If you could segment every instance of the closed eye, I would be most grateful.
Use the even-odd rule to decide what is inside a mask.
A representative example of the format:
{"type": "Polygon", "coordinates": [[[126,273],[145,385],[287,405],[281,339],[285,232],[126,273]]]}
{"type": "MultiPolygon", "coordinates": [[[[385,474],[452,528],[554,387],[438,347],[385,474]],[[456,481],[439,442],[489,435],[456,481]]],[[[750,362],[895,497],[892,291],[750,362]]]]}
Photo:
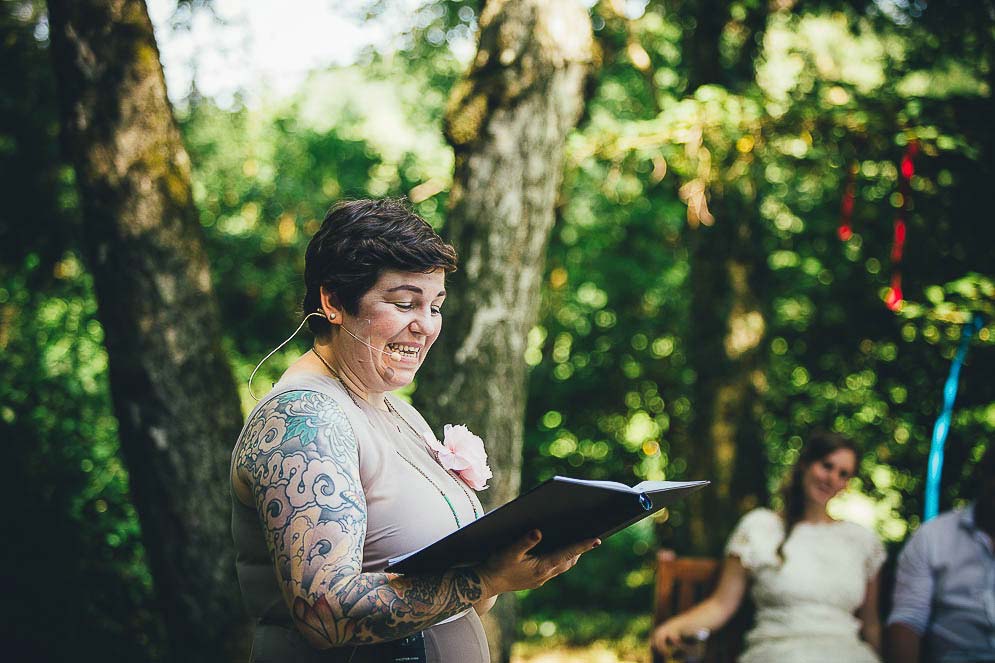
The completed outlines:
{"type": "MultiPolygon", "coordinates": [[[[414,303],[410,302],[393,302],[394,306],[400,310],[407,312],[413,310],[415,307],[414,303]]],[[[432,316],[436,316],[441,315],[441,305],[432,305],[430,308],[432,316]]]]}

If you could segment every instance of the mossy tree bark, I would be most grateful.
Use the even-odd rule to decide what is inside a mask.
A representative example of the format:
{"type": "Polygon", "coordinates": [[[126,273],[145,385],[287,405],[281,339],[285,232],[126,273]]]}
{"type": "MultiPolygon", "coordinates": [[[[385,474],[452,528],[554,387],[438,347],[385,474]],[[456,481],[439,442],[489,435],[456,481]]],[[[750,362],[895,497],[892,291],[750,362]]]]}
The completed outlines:
{"type": "Polygon", "coordinates": [[[231,657],[243,617],[234,578],[232,545],[229,538],[228,455],[240,427],[241,413],[232,374],[222,354],[220,327],[199,221],[191,193],[189,164],[168,100],[151,23],[143,0],[49,0],[51,44],[59,90],[64,148],[75,169],[83,216],[83,251],[92,273],[108,352],[111,391],[133,497],[167,631],[171,661],[220,661],[231,657]]]}
{"type": "MultiPolygon", "coordinates": [[[[445,330],[421,376],[415,400],[432,424],[465,423],[485,440],[494,477],[483,497],[490,508],[519,494],[527,373],[524,357],[527,335],[537,318],[546,247],[554,221],[557,196],[562,177],[566,138],[580,117],[584,102],[584,86],[592,58],[592,30],[587,10],[574,0],[489,0],[481,11],[479,47],[469,72],[453,91],[446,117],[446,134],[456,153],[456,167],[446,231],[461,256],[461,268],[448,282],[445,330]]],[[[514,625],[513,597],[503,597],[487,625],[494,661],[508,661],[514,625]]]]}

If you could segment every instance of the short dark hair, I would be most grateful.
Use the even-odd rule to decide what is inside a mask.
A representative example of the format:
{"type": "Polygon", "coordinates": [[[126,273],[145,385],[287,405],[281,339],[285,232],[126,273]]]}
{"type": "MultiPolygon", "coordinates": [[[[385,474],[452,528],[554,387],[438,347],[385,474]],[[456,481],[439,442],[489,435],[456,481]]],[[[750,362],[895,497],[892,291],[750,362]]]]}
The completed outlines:
{"type": "MultiPolygon", "coordinates": [[[[330,208],[320,228],[310,240],[305,254],[303,310],[305,314],[321,311],[320,291],[323,286],[334,292],[344,310],[351,314],[357,314],[360,299],[371,289],[385,269],[428,273],[442,268],[447,274],[457,269],[457,256],[453,247],[443,241],[428,223],[409,208],[404,199],[364,199],[339,202],[330,208]]],[[[311,317],[308,321],[311,331],[319,336],[327,333],[331,327],[325,318],[311,317]]]]}

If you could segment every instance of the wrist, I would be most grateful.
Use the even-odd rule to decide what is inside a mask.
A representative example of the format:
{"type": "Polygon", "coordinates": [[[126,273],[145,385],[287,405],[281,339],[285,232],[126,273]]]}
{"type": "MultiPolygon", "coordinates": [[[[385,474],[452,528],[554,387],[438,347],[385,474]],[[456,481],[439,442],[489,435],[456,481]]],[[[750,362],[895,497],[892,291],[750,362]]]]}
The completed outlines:
{"type": "Polygon", "coordinates": [[[688,621],[685,615],[680,614],[668,620],[667,624],[670,629],[674,631],[681,632],[688,628],[688,621]]]}
{"type": "Polygon", "coordinates": [[[472,573],[476,576],[481,592],[480,600],[486,600],[497,596],[505,591],[500,588],[496,578],[492,572],[487,568],[486,564],[481,564],[471,568],[472,573]]]}

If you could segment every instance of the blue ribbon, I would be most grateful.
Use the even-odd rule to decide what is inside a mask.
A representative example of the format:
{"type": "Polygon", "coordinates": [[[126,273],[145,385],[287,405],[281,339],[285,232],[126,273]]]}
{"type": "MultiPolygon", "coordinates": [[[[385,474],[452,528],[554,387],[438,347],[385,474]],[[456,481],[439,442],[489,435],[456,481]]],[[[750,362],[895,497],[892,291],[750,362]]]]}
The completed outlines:
{"type": "Polygon", "coordinates": [[[958,350],[952,363],[943,391],[943,407],[934,426],[928,461],[925,498],[924,521],[928,521],[936,516],[939,510],[939,498],[945,442],[949,431],[952,412],[957,393],[960,373],[972,336],[981,329],[983,323],[981,315],[975,312],[970,323],[964,327],[958,350]]]}

